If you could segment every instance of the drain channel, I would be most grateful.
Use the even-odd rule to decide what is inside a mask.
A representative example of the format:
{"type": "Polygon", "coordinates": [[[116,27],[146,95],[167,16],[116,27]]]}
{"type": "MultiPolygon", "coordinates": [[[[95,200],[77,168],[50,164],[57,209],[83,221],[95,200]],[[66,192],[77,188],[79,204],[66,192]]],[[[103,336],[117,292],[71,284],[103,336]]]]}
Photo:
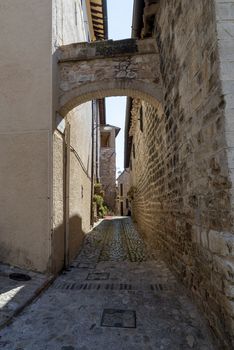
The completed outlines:
{"type": "Polygon", "coordinates": [[[82,283],[66,282],[62,282],[60,283],[58,282],[54,284],[54,288],[64,290],[100,290],[105,291],[103,290],[124,291],[142,291],[140,290],[153,291],[159,292],[168,291],[174,289],[175,285],[171,284],[169,285],[158,283],[160,284],[140,285],[136,285],[120,283],[121,284],[111,283],[87,283],[89,282],[82,283]]]}
{"type": "Polygon", "coordinates": [[[17,281],[19,281],[23,282],[31,280],[31,277],[29,275],[20,273],[11,273],[9,276],[10,279],[17,281]]]}

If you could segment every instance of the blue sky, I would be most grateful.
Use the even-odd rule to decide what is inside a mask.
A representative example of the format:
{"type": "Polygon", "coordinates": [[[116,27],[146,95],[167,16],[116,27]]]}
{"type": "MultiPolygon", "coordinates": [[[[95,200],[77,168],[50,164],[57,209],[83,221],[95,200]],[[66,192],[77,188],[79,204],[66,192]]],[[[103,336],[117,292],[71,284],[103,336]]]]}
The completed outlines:
{"type": "MultiPolygon", "coordinates": [[[[115,40],[129,38],[131,37],[132,13],[133,7],[133,0],[107,0],[108,10],[108,23],[109,39],[115,40]]],[[[106,121],[108,124],[115,125],[121,128],[121,131],[118,136],[116,140],[116,147],[117,155],[116,160],[117,168],[117,172],[121,170],[122,171],[124,167],[124,129],[125,119],[126,97],[111,97],[106,99],[106,108],[107,112],[106,117],[106,121]]]]}

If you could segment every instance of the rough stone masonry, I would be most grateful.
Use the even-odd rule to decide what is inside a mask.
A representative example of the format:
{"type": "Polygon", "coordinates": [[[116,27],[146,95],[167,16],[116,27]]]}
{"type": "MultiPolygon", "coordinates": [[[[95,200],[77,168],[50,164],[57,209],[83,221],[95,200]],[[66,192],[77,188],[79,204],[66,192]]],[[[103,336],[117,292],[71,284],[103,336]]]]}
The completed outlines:
{"type": "Polygon", "coordinates": [[[162,100],[162,90],[160,78],[159,57],[155,40],[150,39],[140,40],[130,39],[117,41],[107,40],[109,41],[90,43],[80,43],[62,46],[58,51],[59,77],[59,103],[58,110],[61,115],[65,115],[70,110],[79,104],[86,102],[92,99],[101,98],[108,96],[119,96],[126,95],[139,97],[139,95],[157,107],[162,100]]]}
{"type": "Polygon", "coordinates": [[[141,231],[153,244],[164,252],[164,256],[183,281],[190,289],[203,310],[215,335],[219,339],[221,348],[233,349],[234,333],[234,256],[233,215],[233,119],[233,94],[234,90],[233,77],[233,37],[234,1],[194,1],[178,0],[176,1],[160,1],[155,13],[153,33],[158,46],[164,95],[163,113],[147,103],[139,100],[133,100],[130,132],[129,137],[133,137],[131,155],[133,190],[134,188],[133,211],[134,217],[141,231]],[[143,118],[143,130],[140,129],[140,114],[143,118]]]}

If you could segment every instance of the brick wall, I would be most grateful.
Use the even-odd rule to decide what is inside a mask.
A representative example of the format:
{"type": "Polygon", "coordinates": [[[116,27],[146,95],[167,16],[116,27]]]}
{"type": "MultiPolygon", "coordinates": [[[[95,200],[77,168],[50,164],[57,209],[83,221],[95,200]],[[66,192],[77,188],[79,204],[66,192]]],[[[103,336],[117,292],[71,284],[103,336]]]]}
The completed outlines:
{"type": "Polygon", "coordinates": [[[130,132],[133,136],[135,155],[131,154],[133,185],[135,189],[133,205],[133,214],[142,233],[163,251],[165,257],[186,285],[191,289],[199,304],[203,309],[216,336],[223,341],[222,348],[230,348],[234,333],[233,326],[234,307],[233,302],[233,217],[231,197],[231,189],[232,185],[228,165],[225,123],[225,107],[226,103],[220,83],[219,56],[217,45],[216,20],[213,1],[209,0],[185,1],[186,0],[170,1],[161,1],[156,18],[155,34],[161,59],[161,71],[164,88],[164,114],[161,113],[147,103],[135,100],[133,109],[132,126],[130,132]],[[139,117],[141,103],[143,112],[143,131],[140,130],[139,117]]]}

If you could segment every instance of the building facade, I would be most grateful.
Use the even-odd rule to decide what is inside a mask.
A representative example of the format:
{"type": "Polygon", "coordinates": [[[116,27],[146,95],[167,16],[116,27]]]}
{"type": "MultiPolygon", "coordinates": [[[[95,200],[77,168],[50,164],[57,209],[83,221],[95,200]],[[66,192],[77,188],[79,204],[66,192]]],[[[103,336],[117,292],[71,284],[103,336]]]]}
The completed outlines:
{"type": "Polygon", "coordinates": [[[74,0],[24,0],[20,1],[2,0],[1,5],[0,18],[3,29],[0,34],[1,46],[3,50],[0,55],[2,84],[0,97],[1,109],[1,125],[0,129],[2,146],[0,156],[1,164],[0,181],[1,185],[0,242],[0,261],[6,263],[42,272],[57,272],[77,253],[84,234],[90,228],[91,214],[92,183],[96,175],[92,162],[95,157],[95,149],[92,136],[95,124],[99,124],[98,117],[99,103],[88,102],[75,108],[64,119],[57,112],[57,74],[58,60],[56,52],[59,46],[75,42],[102,40],[107,36],[106,13],[106,2],[101,0],[88,1],[74,0]]]}
{"type": "Polygon", "coordinates": [[[104,201],[108,208],[110,212],[115,213],[116,209],[116,143],[115,139],[120,131],[120,128],[111,125],[105,124],[106,125],[101,125],[100,130],[101,141],[100,156],[100,181],[102,185],[104,192],[104,201]]]}
{"type": "Polygon", "coordinates": [[[124,169],[124,170],[118,177],[116,183],[117,181],[117,188],[116,211],[117,215],[122,216],[130,216],[131,214],[131,202],[132,198],[131,193],[131,184],[130,173],[129,169],[124,169]]]}

